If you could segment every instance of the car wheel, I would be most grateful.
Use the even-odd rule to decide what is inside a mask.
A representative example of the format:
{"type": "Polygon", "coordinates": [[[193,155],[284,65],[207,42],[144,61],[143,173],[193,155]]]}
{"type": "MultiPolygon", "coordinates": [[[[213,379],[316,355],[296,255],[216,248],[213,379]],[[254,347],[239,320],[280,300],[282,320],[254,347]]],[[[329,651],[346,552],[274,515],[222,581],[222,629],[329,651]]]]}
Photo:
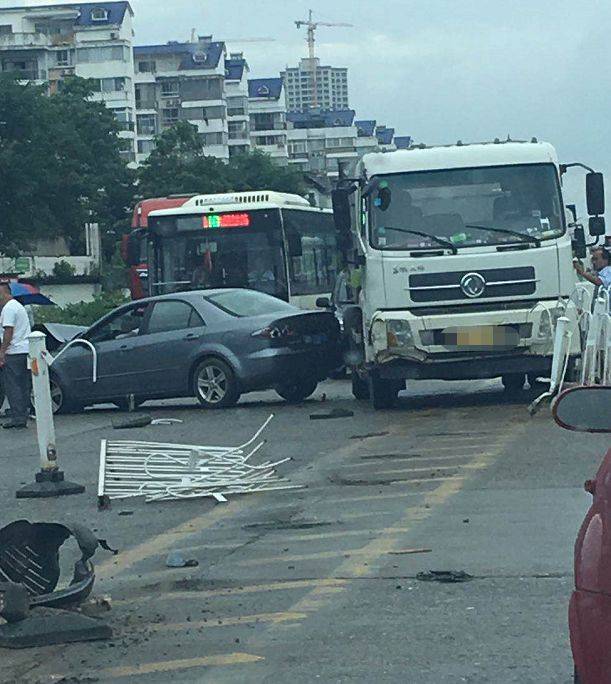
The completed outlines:
{"type": "MultiPolygon", "coordinates": [[[[59,381],[55,376],[51,375],[49,380],[51,399],[52,409],[53,415],[75,413],[79,412],[83,410],[83,406],[70,399],[65,390],[59,381]]],[[[32,406],[34,406],[33,397],[32,399],[32,406]]]]}
{"type": "Polygon", "coordinates": [[[525,382],[526,378],[525,374],[521,373],[514,373],[508,374],[502,376],[501,380],[503,385],[506,392],[511,393],[516,393],[521,391],[524,387],[525,382]]]}
{"type": "Polygon", "coordinates": [[[369,392],[372,405],[375,410],[386,409],[393,407],[396,403],[399,390],[398,384],[390,380],[385,380],[373,375],[369,375],[369,392]]]}
{"type": "Polygon", "coordinates": [[[318,382],[312,379],[297,379],[290,383],[276,387],[276,392],[285,400],[292,403],[302,401],[312,395],[317,388],[318,382]]]}
{"type": "Polygon", "coordinates": [[[357,372],[355,369],[352,369],[351,374],[352,393],[354,397],[358,400],[368,400],[370,397],[369,387],[369,383],[367,379],[363,379],[357,372]]]}
{"type": "Polygon", "coordinates": [[[194,394],[202,405],[208,408],[221,408],[235,405],[238,401],[240,396],[238,382],[234,372],[226,362],[216,358],[209,358],[199,363],[194,372],[194,394]]]}

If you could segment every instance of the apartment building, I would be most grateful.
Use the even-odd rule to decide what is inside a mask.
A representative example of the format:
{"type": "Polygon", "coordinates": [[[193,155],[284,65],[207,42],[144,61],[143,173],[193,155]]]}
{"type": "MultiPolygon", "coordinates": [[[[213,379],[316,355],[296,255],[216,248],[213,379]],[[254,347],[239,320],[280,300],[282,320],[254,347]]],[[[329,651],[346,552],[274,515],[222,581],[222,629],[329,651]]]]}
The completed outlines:
{"type": "Polygon", "coordinates": [[[120,135],[124,140],[122,155],[129,162],[135,162],[135,114],[134,69],[132,53],[133,12],[129,2],[97,2],[71,4],[0,8],[0,72],[17,73],[23,82],[48,83],[50,92],[56,92],[63,79],[73,75],[93,79],[95,91],[94,98],[105,103],[114,113],[122,129],[120,135]]]}
{"type": "Polygon", "coordinates": [[[249,89],[248,82],[249,68],[242,52],[238,53],[231,53],[229,58],[225,62],[225,81],[227,104],[229,157],[250,151],[249,89]]]}
{"type": "Polygon", "coordinates": [[[284,164],[288,163],[287,133],[286,110],[283,82],[281,78],[259,78],[248,80],[250,131],[251,147],[270,154],[277,163],[284,164]]]}
{"type": "Polygon", "coordinates": [[[223,159],[229,159],[227,107],[225,85],[225,43],[212,40],[212,36],[201,36],[197,39],[189,42],[172,41],[166,44],[138,46],[134,47],[135,91],[135,103],[137,114],[137,162],[142,163],[154,148],[156,135],[180,121],[188,121],[197,127],[207,154],[223,159]]]}
{"type": "Polygon", "coordinates": [[[356,147],[358,136],[358,130],[354,123],[355,111],[349,109],[345,110],[298,112],[287,113],[289,150],[289,163],[296,165],[304,172],[322,175],[333,180],[339,174],[339,163],[347,164],[349,168],[359,157],[356,147]]]}
{"type": "Polygon", "coordinates": [[[305,112],[311,109],[337,110],[345,110],[349,108],[348,85],[348,68],[321,65],[319,59],[303,58],[297,67],[288,67],[280,73],[284,83],[286,95],[286,106],[288,112],[305,112]]]}

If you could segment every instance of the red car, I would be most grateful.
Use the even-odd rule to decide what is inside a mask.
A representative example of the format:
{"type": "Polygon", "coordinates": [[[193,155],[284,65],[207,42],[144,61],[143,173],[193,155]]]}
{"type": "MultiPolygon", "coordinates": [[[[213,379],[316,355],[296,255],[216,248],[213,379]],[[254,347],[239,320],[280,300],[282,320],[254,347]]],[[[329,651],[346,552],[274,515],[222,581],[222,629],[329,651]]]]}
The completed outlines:
{"type": "MultiPolygon", "coordinates": [[[[594,479],[586,481],[585,489],[593,495],[592,504],[582,524],[575,545],[574,559],[575,587],[570,601],[569,612],[570,639],[575,667],[575,682],[582,684],[611,684],[611,448],[607,453],[594,479]]],[[[611,433],[611,386],[574,387],[562,393],[555,404],[553,411],[556,422],[566,429],[596,433],[611,433]]]]}

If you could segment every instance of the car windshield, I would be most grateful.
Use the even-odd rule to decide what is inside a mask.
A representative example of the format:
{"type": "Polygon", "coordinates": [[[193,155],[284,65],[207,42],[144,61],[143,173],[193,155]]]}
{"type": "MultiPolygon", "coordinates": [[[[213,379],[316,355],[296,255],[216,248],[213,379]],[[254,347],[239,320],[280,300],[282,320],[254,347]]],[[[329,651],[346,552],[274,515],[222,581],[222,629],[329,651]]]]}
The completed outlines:
{"type": "Polygon", "coordinates": [[[205,299],[227,313],[237,317],[245,317],[262,315],[279,312],[280,313],[295,313],[295,308],[283,301],[263,293],[249,290],[232,290],[223,292],[205,295],[205,299]]]}
{"type": "Polygon", "coordinates": [[[560,236],[564,229],[563,216],[556,170],[553,164],[537,164],[405,173],[378,177],[379,189],[373,196],[371,215],[371,245],[379,249],[413,249],[439,247],[440,240],[449,241],[456,247],[523,242],[538,244],[540,240],[560,236]],[[422,235],[410,234],[409,230],[432,235],[431,239],[422,235]]]}

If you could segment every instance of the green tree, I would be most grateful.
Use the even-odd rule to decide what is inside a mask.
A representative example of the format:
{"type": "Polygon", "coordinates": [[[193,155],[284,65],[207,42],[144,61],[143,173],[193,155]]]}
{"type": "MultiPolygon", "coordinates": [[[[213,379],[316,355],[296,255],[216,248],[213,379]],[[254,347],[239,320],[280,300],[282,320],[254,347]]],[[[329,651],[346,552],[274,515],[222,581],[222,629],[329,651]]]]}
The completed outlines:
{"type": "Polygon", "coordinates": [[[187,122],[180,122],[159,135],[156,139],[156,148],[139,169],[139,194],[143,197],[165,196],[169,194],[190,193],[212,193],[266,189],[302,194],[304,190],[303,175],[297,170],[276,164],[270,156],[258,151],[242,154],[231,158],[228,163],[206,154],[205,147],[196,127],[187,122]]]}
{"type": "Polygon", "coordinates": [[[39,238],[65,237],[72,246],[81,245],[85,221],[98,221],[104,233],[112,230],[126,215],[133,196],[134,175],[121,157],[117,123],[113,114],[103,103],[90,101],[92,82],[77,78],[65,81],[60,92],[48,97],[45,88],[20,84],[13,75],[0,78],[0,244],[4,254],[14,254],[27,249],[39,238]]]}

